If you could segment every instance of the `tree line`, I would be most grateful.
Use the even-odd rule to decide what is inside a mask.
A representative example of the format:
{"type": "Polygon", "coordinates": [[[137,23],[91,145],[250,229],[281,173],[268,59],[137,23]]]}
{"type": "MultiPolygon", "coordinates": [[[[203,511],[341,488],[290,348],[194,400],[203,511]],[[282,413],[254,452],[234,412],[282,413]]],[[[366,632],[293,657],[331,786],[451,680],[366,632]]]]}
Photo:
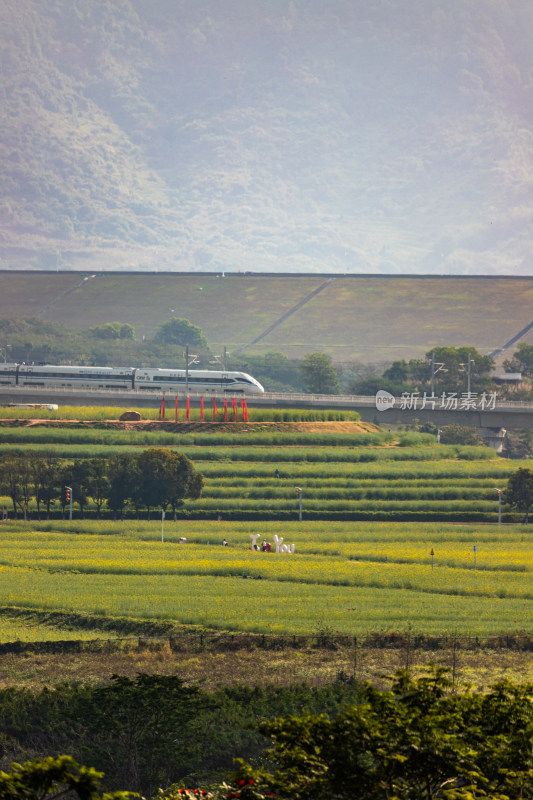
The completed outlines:
{"type": "Polygon", "coordinates": [[[211,694],[185,684],[176,676],[138,675],[135,680],[115,675],[109,685],[101,687],[66,685],[36,694],[9,689],[0,692],[2,758],[41,755],[39,759],[0,773],[0,797],[29,800],[58,797],[70,790],[82,800],[100,800],[103,796],[102,771],[110,788],[140,792],[144,797],[165,800],[189,798],[260,800],[271,797],[281,800],[376,800],[519,800],[533,797],[533,684],[520,686],[504,680],[484,692],[454,691],[444,668],[434,667],[415,680],[406,670],[397,673],[389,691],[354,682],[340,682],[316,691],[303,685],[286,689],[234,686],[211,694]],[[68,748],[69,757],[43,759],[42,755],[68,748]],[[80,769],[72,756],[93,766],[80,769]],[[232,777],[231,760],[240,765],[232,777]]]}
{"type": "Polygon", "coordinates": [[[165,449],[151,448],[137,454],[123,453],[106,458],[77,459],[72,462],[64,462],[50,455],[22,454],[18,452],[7,453],[0,463],[0,493],[10,498],[15,516],[26,513],[31,501],[35,502],[39,519],[42,513],[49,517],[54,505],[59,505],[64,516],[71,500],[78,505],[81,517],[90,501],[94,504],[98,518],[105,504],[115,516],[123,517],[127,510],[133,509],[138,516],[145,509],[149,518],[151,509],[171,510],[175,515],[186,499],[196,499],[201,496],[204,482],[203,476],[186,456],[165,449]]]}
{"type": "MultiPolygon", "coordinates": [[[[0,358],[9,361],[43,362],[63,364],[130,366],[171,368],[184,367],[186,347],[196,360],[190,368],[227,369],[249,372],[264,385],[267,391],[371,395],[381,388],[399,397],[403,392],[430,391],[432,387],[436,393],[466,391],[468,384],[473,392],[492,391],[495,387],[502,397],[509,389],[490,383],[494,360],[469,346],[455,347],[442,346],[433,348],[421,358],[394,361],[389,366],[356,363],[334,364],[329,355],[318,352],[306,354],[303,359],[294,359],[281,352],[230,354],[214,354],[201,328],[186,319],[173,317],[161,324],[150,340],[136,339],[134,327],[129,323],[110,322],[82,331],[71,330],[59,324],[36,319],[0,319],[0,358]]],[[[504,363],[509,371],[524,373],[527,384],[533,376],[533,346],[521,343],[510,361],[504,363]]],[[[532,393],[528,385],[512,389],[512,396],[518,399],[528,399],[532,393]]]]}

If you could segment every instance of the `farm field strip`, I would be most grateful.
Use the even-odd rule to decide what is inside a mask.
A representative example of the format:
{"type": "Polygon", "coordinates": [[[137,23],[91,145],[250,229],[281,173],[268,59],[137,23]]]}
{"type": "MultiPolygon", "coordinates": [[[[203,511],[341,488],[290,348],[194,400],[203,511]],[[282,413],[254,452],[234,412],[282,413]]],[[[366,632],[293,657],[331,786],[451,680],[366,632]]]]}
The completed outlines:
{"type": "Polygon", "coordinates": [[[117,429],[48,427],[35,425],[28,427],[7,426],[0,423],[0,439],[3,443],[40,444],[99,444],[112,445],[214,447],[230,448],[239,447],[349,447],[365,448],[388,447],[392,444],[405,444],[412,442],[411,446],[435,447],[436,442],[423,435],[417,437],[412,434],[370,433],[305,433],[298,432],[296,445],[294,433],[279,433],[270,431],[241,433],[179,433],[161,430],[121,430],[117,429]]]}
{"type": "MultiPolygon", "coordinates": [[[[395,479],[385,480],[361,477],[346,476],[322,476],[315,478],[307,477],[306,484],[307,489],[335,489],[340,487],[348,490],[353,489],[361,489],[362,491],[388,489],[396,490],[403,487],[402,476],[398,474],[395,479]]],[[[457,480],[453,478],[434,476],[428,479],[409,479],[409,489],[448,489],[459,490],[457,480]]],[[[235,488],[244,488],[256,486],[254,480],[245,476],[238,477],[232,476],[217,477],[216,482],[218,487],[235,488]]],[[[292,483],[281,475],[278,479],[271,476],[262,479],[261,486],[268,488],[285,487],[289,485],[292,489],[292,483]]],[[[461,483],[466,489],[477,488],[486,488],[487,478],[462,478],[461,483]]]]}
{"type": "MultiPolygon", "coordinates": [[[[359,463],[378,462],[382,461],[393,462],[441,461],[447,458],[489,460],[493,459],[493,453],[487,448],[459,448],[455,446],[430,447],[368,448],[360,447],[294,446],[234,447],[184,445],[172,443],[169,449],[178,449],[194,461],[199,463],[236,461],[244,463],[249,462],[278,462],[359,463]]],[[[39,452],[49,452],[62,458],[77,457],[94,457],[111,452],[123,452],[124,445],[110,444],[76,443],[8,442],[0,431],[0,452],[9,452],[15,449],[21,452],[28,450],[39,452]]],[[[127,444],[128,452],[139,452],[146,448],[139,444],[127,444]]]]}
{"type": "MultiPolygon", "coordinates": [[[[60,627],[14,618],[10,619],[8,615],[0,614],[0,643],[19,641],[28,642],[57,641],[94,641],[97,637],[94,630],[89,630],[82,628],[70,628],[60,627]]],[[[117,633],[112,631],[106,632],[106,638],[118,638],[117,633]]]]}
{"type": "MultiPolygon", "coordinates": [[[[351,544],[323,546],[310,545],[292,558],[280,559],[278,554],[259,554],[245,547],[221,548],[215,545],[190,544],[186,547],[174,543],[136,542],[109,540],[102,542],[99,537],[78,536],[75,543],[59,534],[52,540],[44,541],[42,536],[29,537],[27,542],[16,547],[8,541],[0,549],[0,563],[7,566],[28,567],[40,569],[142,574],[176,574],[190,572],[221,574],[255,574],[259,571],[276,580],[320,580],[331,584],[357,579],[369,565],[355,563],[361,558],[381,564],[386,561],[397,565],[411,564],[421,568],[420,575],[427,575],[426,565],[431,562],[430,550],[409,544],[389,543],[384,549],[377,545],[351,544]]],[[[489,543],[479,547],[479,574],[483,573],[489,565],[491,570],[524,572],[533,570],[531,556],[525,543],[515,544],[512,549],[489,543]]],[[[474,563],[471,547],[456,544],[440,547],[436,565],[460,569],[473,569],[474,563]]],[[[442,577],[440,572],[435,577],[436,581],[442,577]]],[[[521,576],[516,576],[517,581],[523,582],[521,576]]]]}
{"type": "MultiPolygon", "coordinates": [[[[355,479],[361,477],[367,480],[374,478],[381,481],[388,480],[434,479],[461,480],[470,478],[504,480],[514,471],[520,467],[529,465],[529,461],[508,461],[493,459],[484,462],[476,461],[467,461],[461,462],[444,460],[420,464],[411,462],[354,463],[350,464],[330,462],[321,463],[319,474],[316,464],[297,462],[286,462],[280,471],[282,478],[287,479],[303,474],[316,480],[317,474],[325,478],[348,478],[355,479]]],[[[271,464],[242,462],[234,458],[231,462],[231,474],[237,478],[267,477],[272,479],[275,464],[271,464]]],[[[195,466],[207,476],[228,479],[228,463],[207,462],[195,459],[195,466]]]]}
{"type": "MultiPolygon", "coordinates": [[[[344,511],[411,511],[440,511],[458,514],[462,512],[481,511],[490,513],[496,511],[495,500],[454,499],[452,508],[448,499],[434,500],[424,499],[418,500],[397,498],[388,500],[384,499],[330,499],[309,497],[306,493],[305,500],[305,508],[307,512],[324,510],[332,513],[344,511]]],[[[261,498],[241,497],[237,502],[234,497],[211,496],[207,486],[203,497],[195,501],[194,510],[206,510],[214,512],[218,510],[227,512],[231,509],[256,511],[263,510],[286,510],[297,509],[294,499],[294,491],[284,497],[275,497],[265,496],[261,498]]]]}
{"type": "MultiPolygon", "coordinates": [[[[360,544],[379,546],[383,543],[409,546],[416,543],[434,545],[445,542],[462,544],[474,541],[491,544],[505,552],[530,546],[530,526],[517,524],[503,526],[438,523],[383,522],[293,521],[274,521],[266,523],[254,521],[222,521],[166,520],[163,539],[168,543],[177,543],[184,534],[190,542],[197,544],[221,544],[224,537],[233,545],[246,550],[250,547],[250,535],[266,532],[304,543],[306,548],[334,545],[353,546],[360,544]]],[[[7,521],[0,524],[0,553],[3,543],[9,543],[9,547],[34,548],[39,542],[41,547],[53,546],[61,536],[70,548],[79,548],[79,541],[86,536],[88,545],[96,537],[127,542],[161,542],[161,520],[127,520],[123,521],[76,519],[72,523],[57,520],[7,521]]]]}
{"type": "Polygon", "coordinates": [[[533,600],[521,598],[493,597],[489,604],[486,597],[433,594],[399,588],[380,588],[311,584],[200,575],[133,575],[118,575],[109,580],[109,575],[62,572],[51,573],[25,569],[3,568],[0,586],[0,604],[8,606],[144,619],[170,620],[224,630],[283,633],[312,633],[324,624],[342,633],[361,633],[379,629],[397,630],[411,625],[415,631],[430,633],[460,632],[475,635],[526,630],[530,625],[533,613],[533,600]]]}
{"type": "Polygon", "coordinates": [[[434,551],[434,561],[437,567],[446,567],[471,569],[475,566],[480,570],[492,570],[533,572],[533,562],[530,543],[522,541],[504,545],[500,542],[481,542],[477,535],[473,534],[468,542],[441,542],[436,546],[428,546],[427,542],[387,542],[377,549],[375,542],[312,544],[312,552],[317,555],[345,557],[356,560],[369,560],[379,562],[388,562],[422,564],[431,564],[431,550],[434,551]],[[476,558],[474,561],[474,544],[476,548],[476,558]]]}
{"type": "MultiPolygon", "coordinates": [[[[500,569],[495,571],[439,567],[433,570],[428,565],[406,564],[394,562],[346,561],[331,556],[313,560],[298,557],[282,559],[262,554],[261,562],[255,553],[252,558],[241,556],[224,559],[207,556],[173,562],[164,558],[141,564],[134,553],[125,552],[122,558],[115,552],[115,559],[98,556],[66,560],[59,564],[55,557],[39,559],[34,568],[51,573],[66,572],[119,576],[206,576],[246,578],[300,584],[322,584],[332,586],[364,586],[379,589],[405,589],[423,593],[446,595],[476,596],[490,598],[503,597],[533,599],[533,583],[527,584],[520,572],[500,569]]],[[[5,569],[28,569],[20,560],[11,558],[7,567],[0,566],[0,575],[6,579],[5,569]]],[[[0,563],[5,564],[3,557],[0,563]]]]}
{"type": "MultiPolygon", "coordinates": [[[[328,543],[389,542],[410,543],[418,541],[433,544],[446,541],[469,542],[475,537],[478,542],[499,542],[503,548],[512,548],[515,542],[530,542],[530,526],[514,524],[501,528],[495,524],[479,526],[442,523],[367,522],[305,521],[274,521],[266,523],[251,521],[208,521],[180,520],[175,523],[169,522],[165,525],[164,536],[166,542],[178,542],[180,537],[186,534],[191,542],[204,544],[215,542],[221,544],[224,537],[247,549],[250,542],[250,535],[259,533],[263,537],[263,529],[268,530],[271,536],[275,533],[293,541],[300,537],[311,545],[328,543]]],[[[70,523],[54,520],[6,522],[0,528],[3,538],[13,537],[22,543],[26,540],[26,535],[49,534],[52,542],[57,535],[66,535],[75,542],[79,535],[122,537],[126,540],[161,542],[160,521],[134,520],[117,521],[84,519],[70,523]]]]}
{"type": "MultiPolygon", "coordinates": [[[[390,500],[402,499],[420,500],[425,499],[446,501],[450,499],[474,499],[495,501],[495,491],[492,485],[461,486],[446,484],[427,487],[399,486],[390,487],[386,484],[377,487],[369,482],[365,487],[352,482],[352,486],[347,487],[345,481],[338,481],[332,485],[324,486],[320,483],[311,486],[306,482],[306,498],[352,500],[367,499],[390,500]]],[[[243,482],[236,486],[214,482],[206,486],[208,496],[224,498],[236,497],[257,498],[285,498],[294,494],[294,487],[292,482],[278,480],[276,484],[264,482],[259,486],[253,481],[243,482]]]]}

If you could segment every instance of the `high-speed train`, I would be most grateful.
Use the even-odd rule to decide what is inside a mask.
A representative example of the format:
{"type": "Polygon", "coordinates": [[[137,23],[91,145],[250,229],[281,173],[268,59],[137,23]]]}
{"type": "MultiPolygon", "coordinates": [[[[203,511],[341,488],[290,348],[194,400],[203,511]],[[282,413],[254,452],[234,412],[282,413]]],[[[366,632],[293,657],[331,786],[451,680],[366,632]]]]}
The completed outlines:
{"type": "Polygon", "coordinates": [[[0,385],[13,385],[25,387],[54,388],[73,388],[111,390],[119,389],[148,390],[173,393],[188,391],[194,393],[257,394],[265,392],[262,385],[250,375],[242,372],[201,370],[97,367],[40,365],[12,363],[0,363],[0,385]]]}

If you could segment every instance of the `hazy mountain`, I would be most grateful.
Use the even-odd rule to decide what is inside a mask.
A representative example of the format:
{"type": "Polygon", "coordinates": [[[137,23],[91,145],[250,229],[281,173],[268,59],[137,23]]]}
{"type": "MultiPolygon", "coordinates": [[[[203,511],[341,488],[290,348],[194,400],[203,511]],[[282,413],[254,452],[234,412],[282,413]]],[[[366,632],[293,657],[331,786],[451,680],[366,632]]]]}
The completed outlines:
{"type": "Polygon", "coordinates": [[[279,0],[1,0],[0,19],[2,45],[0,267],[262,271],[530,274],[533,225],[533,4],[519,0],[279,0]]]}

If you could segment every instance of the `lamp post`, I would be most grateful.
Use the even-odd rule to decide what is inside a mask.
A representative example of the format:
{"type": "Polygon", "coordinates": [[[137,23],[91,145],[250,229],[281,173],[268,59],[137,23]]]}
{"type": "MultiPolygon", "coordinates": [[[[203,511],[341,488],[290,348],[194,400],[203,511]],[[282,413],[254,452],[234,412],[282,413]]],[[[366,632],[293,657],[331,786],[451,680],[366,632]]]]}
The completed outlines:
{"type": "Polygon", "coordinates": [[[302,519],[302,501],[303,493],[301,488],[299,487],[295,487],[296,493],[299,497],[299,520],[301,523],[302,519]]]}
{"type": "Polygon", "coordinates": [[[501,491],[500,489],[496,489],[496,490],[498,497],[498,525],[501,525],[501,491]]]}

